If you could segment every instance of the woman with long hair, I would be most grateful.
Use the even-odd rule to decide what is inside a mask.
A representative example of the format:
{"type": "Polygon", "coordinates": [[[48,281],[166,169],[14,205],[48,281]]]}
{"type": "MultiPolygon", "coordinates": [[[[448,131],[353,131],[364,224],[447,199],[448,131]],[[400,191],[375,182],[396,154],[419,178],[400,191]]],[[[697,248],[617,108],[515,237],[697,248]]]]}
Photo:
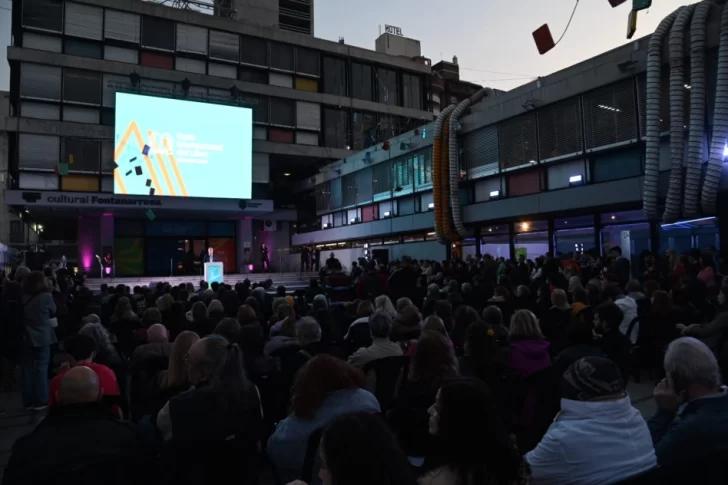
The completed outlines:
{"type": "Polygon", "coordinates": [[[414,485],[415,481],[410,464],[394,436],[380,416],[373,414],[354,414],[339,418],[326,428],[323,434],[319,451],[321,462],[319,477],[323,485],[373,485],[414,485]]]}
{"type": "Polygon", "coordinates": [[[57,337],[51,323],[55,316],[56,306],[46,283],[43,272],[33,271],[26,276],[22,283],[22,294],[24,341],[21,361],[22,377],[22,400],[26,409],[43,410],[47,406],[48,398],[48,375],[51,349],[51,345],[57,343],[57,337]]]}
{"type": "Polygon", "coordinates": [[[481,381],[474,379],[456,379],[443,384],[438,393],[436,401],[429,409],[429,432],[443,443],[439,454],[426,456],[425,465],[430,471],[419,480],[419,485],[515,485],[528,483],[528,468],[509,435],[505,424],[498,413],[495,403],[486,385],[481,381]]]}
{"type": "Polygon", "coordinates": [[[281,421],[268,442],[268,455],[283,483],[299,478],[310,435],[341,416],[354,413],[380,413],[380,406],[374,395],[364,389],[365,377],[361,371],[334,357],[322,354],[308,361],[298,373],[292,390],[291,415],[281,421]]]}
{"type": "Polygon", "coordinates": [[[411,359],[408,375],[404,378],[392,408],[388,415],[389,422],[408,456],[422,457],[435,452],[436,443],[427,433],[428,409],[434,402],[437,391],[444,381],[457,376],[457,367],[452,348],[447,339],[438,332],[428,331],[423,333],[418,341],[415,352],[411,359]]]}
{"type": "Polygon", "coordinates": [[[169,359],[168,369],[160,372],[159,377],[160,388],[164,390],[179,389],[177,393],[187,389],[189,386],[185,359],[189,350],[200,338],[196,333],[189,331],[184,331],[178,335],[174,341],[169,359]]]}
{"type": "Polygon", "coordinates": [[[374,303],[375,311],[383,311],[387,313],[394,319],[397,315],[397,311],[392,302],[390,298],[386,295],[381,295],[376,297],[374,303]]]}

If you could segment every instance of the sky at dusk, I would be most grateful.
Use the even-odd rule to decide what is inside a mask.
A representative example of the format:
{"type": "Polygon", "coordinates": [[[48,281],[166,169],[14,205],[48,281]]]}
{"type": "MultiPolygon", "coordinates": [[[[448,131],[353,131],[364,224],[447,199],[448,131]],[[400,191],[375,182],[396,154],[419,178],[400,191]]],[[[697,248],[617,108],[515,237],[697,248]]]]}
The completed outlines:
{"type": "MultiPolygon", "coordinates": [[[[433,61],[450,60],[457,54],[463,78],[471,82],[507,90],[597,55],[627,42],[625,38],[630,1],[613,10],[607,0],[581,0],[569,30],[559,45],[543,57],[538,54],[531,33],[542,24],[548,23],[556,40],[561,34],[576,3],[569,0],[451,0],[444,2],[424,0],[315,0],[315,36],[335,41],[344,36],[347,44],[373,49],[380,25],[388,24],[400,27],[404,36],[421,40],[422,54],[433,61]]],[[[650,34],[662,18],[679,6],[696,2],[687,0],[654,0],[654,6],[640,15],[636,38],[650,34]]],[[[0,62],[0,90],[8,90],[9,71],[5,56],[6,47],[10,42],[10,0],[0,0],[0,46],[3,58],[0,62]]]]}

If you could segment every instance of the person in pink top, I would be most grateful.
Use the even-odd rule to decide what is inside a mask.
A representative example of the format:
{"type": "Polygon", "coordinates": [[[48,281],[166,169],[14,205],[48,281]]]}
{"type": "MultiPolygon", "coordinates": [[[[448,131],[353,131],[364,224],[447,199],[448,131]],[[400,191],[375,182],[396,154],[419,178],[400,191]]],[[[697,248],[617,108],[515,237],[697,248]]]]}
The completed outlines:
{"type": "Polygon", "coordinates": [[[714,263],[711,254],[702,254],[700,260],[700,270],[698,273],[697,277],[706,284],[708,288],[715,287],[716,283],[715,279],[716,273],[714,267],[714,263]]]}

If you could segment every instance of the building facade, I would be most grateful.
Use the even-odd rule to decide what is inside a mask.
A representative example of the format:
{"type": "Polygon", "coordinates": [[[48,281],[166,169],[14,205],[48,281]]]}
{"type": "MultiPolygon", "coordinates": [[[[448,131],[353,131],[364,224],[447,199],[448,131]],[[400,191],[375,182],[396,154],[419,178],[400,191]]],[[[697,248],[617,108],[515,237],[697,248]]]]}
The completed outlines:
{"type": "Polygon", "coordinates": [[[238,271],[255,258],[259,242],[267,237],[277,253],[289,250],[288,226],[297,218],[295,208],[306,203],[291,197],[292,182],[317,174],[321,166],[433,119],[428,109],[429,68],[410,60],[319,39],[306,34],[283,30],[283,24],[267,26],[134,0],[14,0],[12,16],[13,43],[6,51],[11,70],[9,109],[2,113],[2,127],[7,138],[8,158],[6,202],[16,214],[30,213],[31,224],[42,225],[49,240],[77,241],[79,269],[90,270],[95,264],[87,255],[113,248],[119,262],[119,248],[138,248],[143,256],[118,274],[168,273],[171,258],[173,270],[177,241],[194,241],[194,252],[217,239],[226,239],[228,271],[238,271]],[[253,198],[249,201],[155,198],[143,201],[113,195],[113,161],[115,96],[117,91],[250,107],[253,111],[253,198]],[[57,174],[59,162],[74,159],[67,176],[57,174]],[[166,219],[190,222],[190,227],[172,224],[162,227],[166,219]],[[145,219],[146,208],[154,209],[155,221],[145,219]],[[216,227],[208,214],[225,224],[216,227]]]}
{"type": "MultiPolygon", "coordinates": [[[[591,251],[603,253],[613,246],[620,246],[626,256],[639,266],[642,252],[717,247],[728,237],[723,192],[715,211],[697,219],[668,224],[648,219],[642,210],[645,150],[646,91],[645,73],[648,38],[644,38],[507,92],[488,98],[475,105],[460,120],[458,133],[459,191],[462,219],[469,234],[462,243],[463,255],[485,254],[508,257],[591,251]]],[[[389,140],[388,151],[378,147],[350,156],[347,164],[337,163],[311,180],[300,182],[298,190],[315,190],[318,214],[317,229],[293,235],[294,245],[317,245],[324,251],[336,251],[345,263],[374,252],[391,260],[405,255],[441,261],[450,255],[449,245],[438,242],[433,228],[432,151],[433,123],[389,140]]],[[[664,202],[670,173],[669,90],[663,87],[661,110],[662,130],[659,167],[659,198],[664,202]]],[[[715,79],[718,31],[716,18],[708,23],[708,80],[715,79]]],[[[707,99],[711,119],[715,93],[711,87],[707,99]]],[[[726,176],[721,180],[721,190],[725,190],[726,176]]]]}

